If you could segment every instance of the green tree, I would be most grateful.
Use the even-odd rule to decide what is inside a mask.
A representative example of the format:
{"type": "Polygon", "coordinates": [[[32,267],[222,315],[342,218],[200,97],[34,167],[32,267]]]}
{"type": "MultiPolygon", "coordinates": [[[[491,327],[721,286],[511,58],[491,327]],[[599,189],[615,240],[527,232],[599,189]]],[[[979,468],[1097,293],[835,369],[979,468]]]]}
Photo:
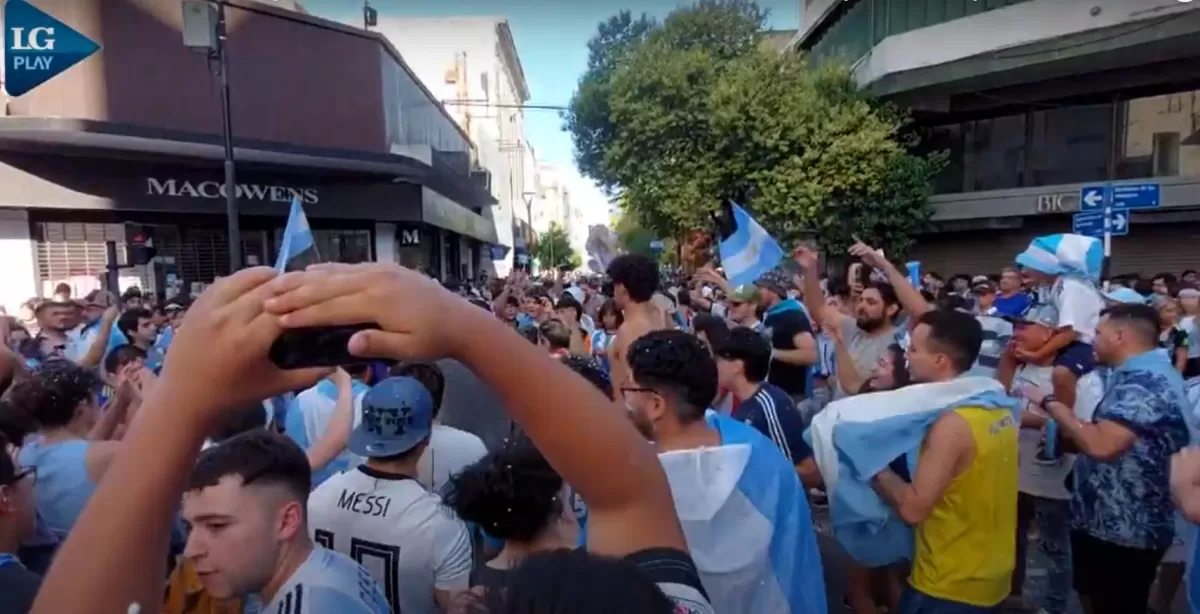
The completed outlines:
{"type": "Polygon", "coordinates": [[[569,238],[565,230],[557,224],[552,222],[548,230],[538,236],[533,251],[533,255],[543,269],[568,267],[572,269],[578,268],[581,264],[580,256],[576,253],[571,246],[569,238]]]}
{"type": "Polygon", "coordinates": [[[656,23],[644,13],[635,19],[630,11],[624,10],[598,25],[598,32],[588,43],[589,54],[587,70],[582,77],[568,109],[563,115],[565,127],[572,135],[576,154],[576,161],[583,175],[592,178],[610,193],[617,183],[606,174],[603,164],[604,150],[612,139],[615,128],[609,118],[608,100],[611,77],[627,50],[641,41],[656,23]]]}
{"type": "Polygon", "coordinates": [[[945,161],[941,156],[914,157],[906,131],[907,117],[860,92],[846,67],[826,64],[815,68],[804,57],[762,50],[757,43],[765,15],[753,2],[705,0],[694,7],[677,10],[662,23],[605,48],[602,42],[611,39],[603,25],[590,50],[608,49],[606,71],[583,76],[568,118],[582,172],[621,197],[625,213],[660,237],[679,237],[712,227],[711,216],[729,199],[746,206],[772,234],[784,241],[814,233],[826,248],[840,250],[853,234],[886,247],[890,254],[902,255],[928,220],[927,184],[945,161]]]}

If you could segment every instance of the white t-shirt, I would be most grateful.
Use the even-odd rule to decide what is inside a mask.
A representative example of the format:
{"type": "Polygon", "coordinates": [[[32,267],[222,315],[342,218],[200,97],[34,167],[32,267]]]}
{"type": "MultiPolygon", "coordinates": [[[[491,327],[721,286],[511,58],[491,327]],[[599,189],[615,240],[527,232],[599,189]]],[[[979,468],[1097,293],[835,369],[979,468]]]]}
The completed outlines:
{"type": "Polygon", "coordinates": [[[389,612],[389,606],[379,585],[367,570],[342,554],[317,546],[302,565],[297,569],[261,612],[273,614],[324,614],[332,611],[341,614],[385,614],[389,612]]]}
{"type": "Polygon", "coordinates": [[[363,466],[331,477],[313,491],[308,503],[309,527],[317,543],[347,555],[365,567],[382,586],[393,611],[409,614],[434,614],[441,612],[434,599],[434,590],[458,591],[467,589],[473,561],[470,536],[465,525],[440,499],[412,478],[382,474],[363,466]]]}
{"type": "MultiPolygon", "coordinates": [[[[1075,454],[1063,454],[1053,461],[1044,461],[1037,458],[1038,449],[1042,439],[1042,430],[1023,428],[1019,430],[1018,483],[1019,492],[1048,499],[1069,500],[1070,494],[1066,487],[1065,481],[1073,466],[1075,454]]],[[[1019,399],[1021,412],[1033,412],[1044,415],[1040,409],[1035,407],[1018,392],[1025,387],[1037,387],[1049,392],[1053,390],[1052,375],[1054,366],[1041,366],[1020,364],[1015,372],[1010,394],[1019,399]]],[[[1080,420],[1089,421],[1103,394],[1103,384],[1100,376],[1095,370],[1078,380],[1075,413],[1080,420]]]]}
{"type": "Polygon", "coordinates": [[[1054,293],[1055,305],[1059,315],[1058,324],[1060,328],[1069,327],[1079,334],[1079,341],[1086,344],[1092,344],[1094,339],[1101,311],[1104,307],[1103,299],[1098,291],[1087,282],[1071,277],[1060,278],[1058,291],[1054,293]]]}
{"type": "Polygon", "coordinates": [[[471,464],[481,459],[487,454],[487,450],[481,439],[472,433],[436,423],[432,430],[429,444],[418,461],[417,480],[431,492],[439,492],[449,480],[451,476],[455,475],[471,464]]]}

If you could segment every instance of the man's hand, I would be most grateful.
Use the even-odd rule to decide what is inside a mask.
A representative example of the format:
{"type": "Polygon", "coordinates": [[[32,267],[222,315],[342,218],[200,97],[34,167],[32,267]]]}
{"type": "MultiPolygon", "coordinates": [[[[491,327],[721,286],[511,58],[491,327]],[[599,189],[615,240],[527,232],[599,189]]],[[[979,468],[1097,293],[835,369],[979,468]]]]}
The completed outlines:
{"type": "Polygon", "coordinates": [[[187,315],[188,325],[179,329],[164,363],[160,385],[155,387],[155,406],[175,410],[180,406],[199,413],[196,417],[206,426],[217,422],[226,410],[245,406],[284,392],[309,387],[328,372],[324,369],[279,370],[268,358],[269,348],[283,331],[277,316],[264,312],[264,303],[273,296],[273,281],[278,276],[272,268],[257,267],[243,270],[215,282],[199,296],[187,315]]]}
{"type": "Polygon", "coordinates": [[[390,264],[368,263],[356,265],[336,264],[317,265],[303,272],[288,273],[269,285],[278,296],[268,297],[266,307],[269,312],[279,315],[279,323],[286,328],[376,323],[381,330],[359,331],[349,341],[349,351],[356,356],[390,358],[403,361],[436,359],[461,356],[463,345],[470,342],[460,324],[477,317],[490,315],[449,292],[435,282],[411,270],[390,264]]]}
{"type": "Polygon", "coordinates": [[[882,270],[888,267],[889,263],[882,253],[874,248],[860,241],[858,241],[849,248],[850,255],[861,259],[863,263],[873,268],[882,270]]]}
{"type": "Polygon", "coordinates": [[[815,271],[818,264],[819,258],[818,254],[811,248],[805,245],[799,245],[793,249],[792,256],[793,260],[800,266],[802,270],[806,272],[811,271],[815,271]]]}

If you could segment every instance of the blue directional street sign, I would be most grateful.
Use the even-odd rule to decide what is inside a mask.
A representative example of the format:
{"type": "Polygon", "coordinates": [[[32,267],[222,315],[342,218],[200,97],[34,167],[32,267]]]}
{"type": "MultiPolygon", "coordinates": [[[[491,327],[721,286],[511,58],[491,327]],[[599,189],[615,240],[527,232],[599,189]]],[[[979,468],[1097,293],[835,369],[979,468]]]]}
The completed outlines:
{"type": "MultiPolygon", "coordinates": [[[[1090,211],[1073,214],[1072,233],[1098,238],[1102,238],[1104,234],[1104,213],[1090,211]]],[[[1124,236],[1129,234],[1129,214],[1125,211],[1113,211],[1110,232],[1112,236],[1124,236]]]]}
{"type": "Polygon", "coordinates": [[[1112,186],[1111,196],[1113,210],[1134,210],[1159,208],[1160,204],[1160,183],[1144,183],[1142,184],[1120,184],[1112,186]]]}
{"type": "Polygon", "coordinates": [[[1080,191],[1080,211],[1102,210],[1110,197],[1109,186],[1105,185],[1083,186],[1080,191]]]}
{"type": "Polygon", "coordinates": [[[1115,210],[1137,210],[1158,208],[1160,204],[1160,183],[1144,183],[1140,184],[1094,185],[1082,187],[1080,191],[1080,211],[1100,211],[1108,204],[1115,210]]]}

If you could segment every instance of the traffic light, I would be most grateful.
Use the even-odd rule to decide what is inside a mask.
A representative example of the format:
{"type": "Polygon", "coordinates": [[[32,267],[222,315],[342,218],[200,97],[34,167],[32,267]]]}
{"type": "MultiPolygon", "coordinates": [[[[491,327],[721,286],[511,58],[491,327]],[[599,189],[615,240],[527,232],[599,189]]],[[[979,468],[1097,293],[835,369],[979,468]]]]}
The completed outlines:
{"type": "Polygon", "coordinates": [[[135,230],[127,227],[127,260],[129,265],[146,265],[156,256],[156,250],[153,246],[153,240],[148,233],[140,229],[135,230]]]}

